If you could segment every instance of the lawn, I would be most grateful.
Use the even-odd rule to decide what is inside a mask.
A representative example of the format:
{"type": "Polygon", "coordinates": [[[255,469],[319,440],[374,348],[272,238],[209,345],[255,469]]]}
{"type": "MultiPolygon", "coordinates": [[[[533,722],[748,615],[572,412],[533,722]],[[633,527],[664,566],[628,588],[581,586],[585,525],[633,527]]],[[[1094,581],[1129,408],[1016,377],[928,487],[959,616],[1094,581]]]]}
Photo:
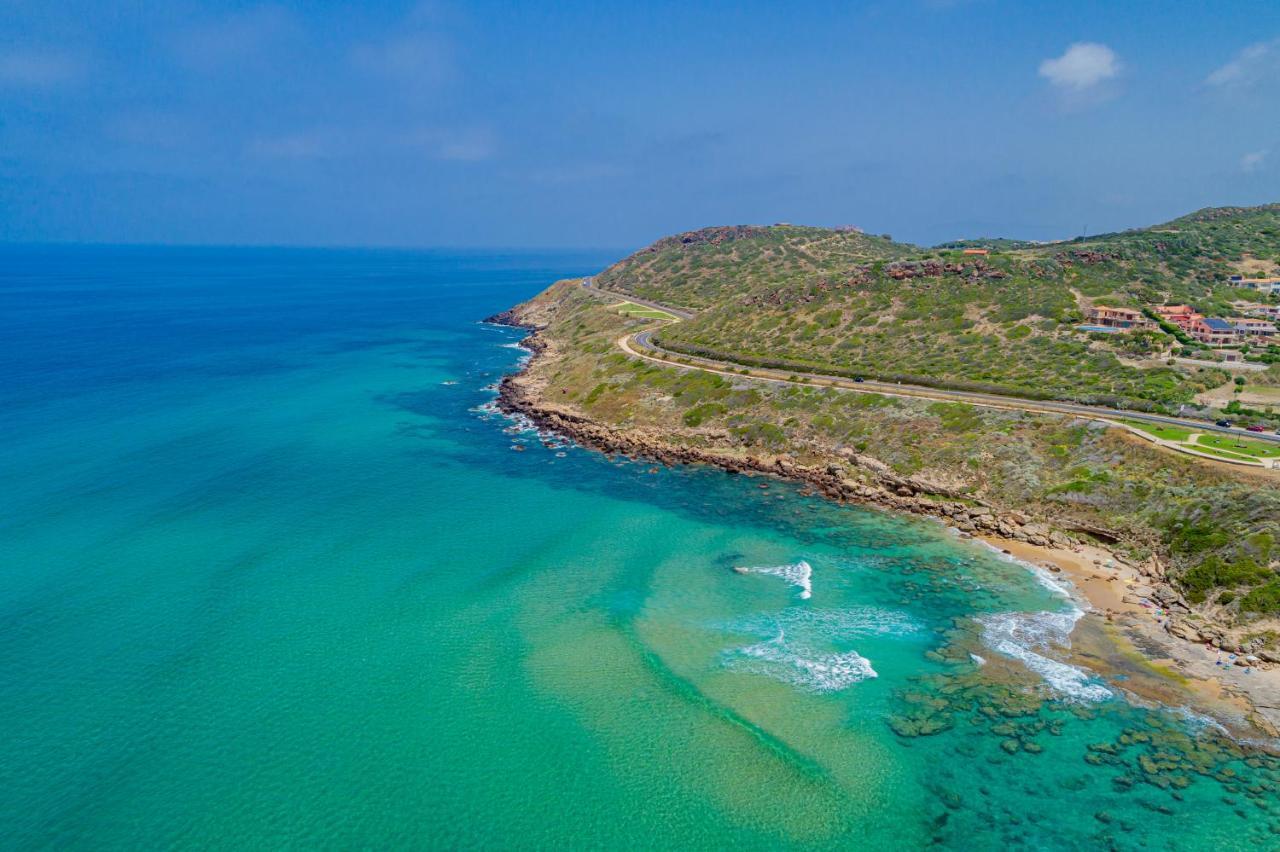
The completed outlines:
{"type": "Polygon", "coordinates": [[[629,302],[624,302],[614,306],[617,309],[622,313],[628,316],[650,319],[656,319],[674,321],[678,318],[667,312],[629,302]]]}
{"type": "Polygon", "coordinates": [[[1197,451],[1204,454],[1237,461],[1242,461],[1254,463],[1258,463],[1256,458],[1245,455],[1195,443],[1184,443],[1179,446],[1197,451]]]}
{"type": "Polygon", "coordinates": [[[1248,439],[1241,436],[1232,436],[1216,434],[1202,434],[1198,439],[1198,444],[1225,450],[1234,454],[1258,458],[1273,458],[1280,457],[1280,443],[1271,443],[1248,439]]]}
{"type": "Polygon", "coordinates": [[[1180,427],[1163,425],[1149,422],[1127,419],[1121,419],[1123,423],[1160,439],[1181,442],[1187,440],[1192,433],[1189,429],[1180,427]]]}

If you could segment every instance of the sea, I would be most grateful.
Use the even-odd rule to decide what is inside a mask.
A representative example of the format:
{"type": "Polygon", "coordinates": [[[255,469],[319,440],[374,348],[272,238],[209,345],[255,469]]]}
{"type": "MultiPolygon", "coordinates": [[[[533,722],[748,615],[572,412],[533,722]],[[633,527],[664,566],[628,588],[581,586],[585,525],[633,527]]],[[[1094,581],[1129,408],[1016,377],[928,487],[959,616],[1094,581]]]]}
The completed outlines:
{"type": "Polygon", "coordinates": [[[481,322],[563,277],[598,272],[617,252],[549,253],[46,246],[0,248],[0,847],[8,849],[270,848],[1183,850],[1280,848],[1280,763],[1184,708],[1151,706],[1069,660],[1070,633],[1083,608],[1064,583],[928,521],[824,502],[782,482],[601,455],[497,412],[494,385],[526,360],[522,331],[481,322]]]}

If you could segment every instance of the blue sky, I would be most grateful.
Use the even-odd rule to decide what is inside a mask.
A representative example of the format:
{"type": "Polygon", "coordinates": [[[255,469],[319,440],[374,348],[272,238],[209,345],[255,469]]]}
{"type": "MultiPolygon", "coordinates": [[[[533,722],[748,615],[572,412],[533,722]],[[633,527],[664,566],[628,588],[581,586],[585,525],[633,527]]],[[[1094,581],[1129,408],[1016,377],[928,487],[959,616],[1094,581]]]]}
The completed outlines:
{"type": "Polygon", "coordinates": [[[919,243],[994,234],[1046,239],[1154,223],[1205,206],[1280,201],[1280,4],[1273,0],[1221,4],[935,0],[860,3],[366,2],[253,3],[0,0],[0,241],[635,248],[665,234],[711,224],[789,222],[861,227],[919,243]]]}

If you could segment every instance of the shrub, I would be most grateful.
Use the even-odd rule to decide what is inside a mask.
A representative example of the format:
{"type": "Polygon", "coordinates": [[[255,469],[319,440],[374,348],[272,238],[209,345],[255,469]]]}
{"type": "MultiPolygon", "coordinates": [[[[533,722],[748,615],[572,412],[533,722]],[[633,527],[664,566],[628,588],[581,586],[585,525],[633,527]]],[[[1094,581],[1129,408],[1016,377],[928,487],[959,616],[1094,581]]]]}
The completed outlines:
{"type": "MultiPolygon", "coordinates": [[[[1186,591],[1188,600],[1194,603],[1203,603],[1207,598],[1209,591],[1215,588],[1258,584],[1273,576],[1270,571],[1260,566],[1251,558],[1246,557],[1229,564],[1215,554],[1206,558],[1183,574],[1180,581],[1186,591]]],[[[1280,596],[1280,585],[1276,592],[1280,596]]]]}
{"type": "Polygon", "coordinates": [[[1241,601],[1240,609],[1245,612],[1264,614],[1271,614],[1280,613],[1280,579],[1273,578],[1266,583],[1251,590],[1241,601]]]}

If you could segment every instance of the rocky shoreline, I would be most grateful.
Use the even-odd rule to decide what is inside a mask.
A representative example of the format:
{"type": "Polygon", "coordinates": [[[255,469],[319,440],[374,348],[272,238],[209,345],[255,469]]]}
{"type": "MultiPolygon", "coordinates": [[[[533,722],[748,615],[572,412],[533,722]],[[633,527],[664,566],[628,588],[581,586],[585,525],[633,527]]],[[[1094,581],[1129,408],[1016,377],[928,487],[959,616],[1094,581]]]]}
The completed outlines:
{"type": "MultiPolygon", "coordinates": [[[[845,448],[837,451],[828,465],[802,465],[790,456],[740,455],[674,444],[645,429],[612,427],[547,402],[527,380],[531,369],[550,349],[540,326],[527,320],[516,308],[489,317],[484,321],[530,331],[522,344],[532,355],[521,371],[505,376],[498,385],[497,407],[506,414],[520,414],[539,428],[568,437],[580,445],[599,452],[653,461],[668,466],[694,464],[712,465],[732,474],[770,476],[801,483],[814,493],[837,502],[869,506],[933,518],[958,531],[962,536],[981,538],[999,547],[1001,542],[1040,549],[1050,570],[1063,570],[1054,553],[1067,555],[1087,549],[1066,532],[1084,533],[1107,544],[1119,540],[1113,531],[1098,528],[1059,530],[1020,511],[1004,510],[920,477],[901,477],[881,461],[845,448]]],[[[1206,648],[1235,655],[1236,665],[1280,675],[1280,655],[1232,639],[1225,629],[1199,619],[1181,593],[1167,581],[1161,562],[1156,557],[1141,563],[1124,559],[1109,550],[1094,548],[1128,576],[1132,589],[1115,608],[1092,600],[1097,614],[1110,621],[1118,619],[1131,627],[1135,641],[1161,639],[1162,649],[1178,663],[1195,663],[1206,648]],[[1131,623],[1142,598],[1163,612],[1159,625],[1131,623]]],[[[1280,736],[1280,712],[1270,712],[1277,703],[1269,692],[1280,694],[1280,684],[1268,681],[1266,701],[1253,701],[1251,683],[1233,684],[1229,691],[1247,699],[1252,723],[1269,736],[1280,736]]]]}

